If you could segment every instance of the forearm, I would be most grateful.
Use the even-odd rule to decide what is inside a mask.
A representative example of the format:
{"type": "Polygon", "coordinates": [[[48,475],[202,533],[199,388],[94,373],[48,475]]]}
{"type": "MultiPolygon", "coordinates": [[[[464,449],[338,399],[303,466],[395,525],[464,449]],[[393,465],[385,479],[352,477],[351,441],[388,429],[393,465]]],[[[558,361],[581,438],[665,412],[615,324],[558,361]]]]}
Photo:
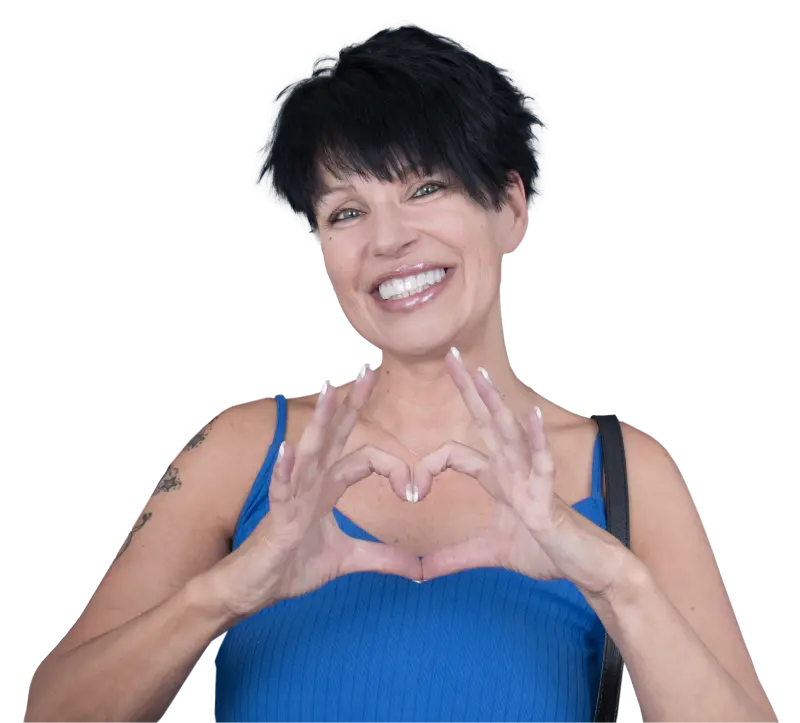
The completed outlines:
{"type": "Polygon", "coordinates": [[[772,711],[768,712],[759,707],[735,679],[726,671],[659,587],[642,562],[631,553],[626,573],[606,597],[585,596],[619,649],[629,673],[645,721],[754,721],[777,720],[772,711]]]}
{"type": "Polygon", "coordinates": [[[52,659],[45,660],[33,676],[25,721],[113,720],[127,721],[160,719],[209,643],[236,622],[229,613],[212,599],[200,578],[196,578],[160,604],[122,625],[52,659]]]}

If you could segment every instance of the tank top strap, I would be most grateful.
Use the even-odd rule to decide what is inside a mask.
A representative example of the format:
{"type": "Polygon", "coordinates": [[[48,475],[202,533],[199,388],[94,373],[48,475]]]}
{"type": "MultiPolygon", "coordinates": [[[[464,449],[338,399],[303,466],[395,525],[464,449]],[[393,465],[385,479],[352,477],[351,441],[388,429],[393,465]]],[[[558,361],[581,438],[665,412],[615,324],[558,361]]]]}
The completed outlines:
{"type": "Polygon", "coordinates": [[[285,437],[287,419],[286,400],[283,394],[277,394],[275,398],[277,405],[277,419],[276,428],[272,444],[275,445],[276,441],[279,447],[285,437]]]}
{"type": "Polygon", "coordinates": [[[268,499],[269,493],[269,485],[278,450],[285,437],[287,420],[287,406],[285,397],[278,393],[275,397],[277,405],[277,417],[275,431],[271,442],[261,467],[258,472],[242,508],[234,534],[233,549],[237,548],[247,537],[263,517],[268,513],[269,505],[268,499]]]}
{"type": "Polygon", "coordinates": [[[599,428],[595,441],[593,454],[592,477],[591,497],[603,507],[602,486],[603,462],[602,446],[599,428]]]}

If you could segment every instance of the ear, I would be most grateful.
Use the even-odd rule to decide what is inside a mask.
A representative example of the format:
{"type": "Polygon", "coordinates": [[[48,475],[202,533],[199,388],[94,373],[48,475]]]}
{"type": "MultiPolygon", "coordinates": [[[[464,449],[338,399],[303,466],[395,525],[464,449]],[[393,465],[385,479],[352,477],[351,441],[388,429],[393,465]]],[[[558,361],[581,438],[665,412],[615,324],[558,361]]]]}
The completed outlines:
{"type": "Polygon", "coordinates": [[[528,223],[528,209],[524,186],[518,171],[512,170],[509,174],[510,184],[507,189],[508,195],[503,212],[507,217],[507,227],[502,236],[502,254],[511,253],[518,247],[525,235],[528,223]]]}

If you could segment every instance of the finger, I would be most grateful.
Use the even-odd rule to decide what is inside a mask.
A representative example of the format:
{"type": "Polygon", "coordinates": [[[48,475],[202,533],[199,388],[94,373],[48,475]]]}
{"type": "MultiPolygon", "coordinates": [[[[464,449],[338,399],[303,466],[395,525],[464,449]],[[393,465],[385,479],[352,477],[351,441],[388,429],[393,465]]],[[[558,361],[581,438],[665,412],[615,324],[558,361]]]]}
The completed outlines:
{"type": "Polygon", "coordinates": [[[478,393],[471,375],[460,357],[456,357],[451,350],[446,356],[445,364],[468,409],[475,420],[482,437],[490,450],[495,451],[498,447],[498,440],[495,433],[494,424],[491,413],[478,393]]]}
{"type": "Polygon", "coordinates": [[[389,544],[364,541],[354,539],[351,551],[342,561],[340,574],[345,575],[357,572],[376,572],[384,574],[393,574],[415,580],[422,580],[422,564],[419,558],[408,551],[389,544]]]}
{"type": "Polygon", "coordinates": [[[371,395],[375,385],[377,377],[367,364],[359,374],[344,400],[337,410],[330,424],[329,435],[325,446],[324,457],[325,466],[339,459],[346,443],[355,426],[360,411],[371,395]]]}
{"type": "Polygon", "coordinates": [[[550,478],[555,476],[555,465],[548,439],[545,431],[540,408],[535,406],[527,415],[525,428],[532,454],[533,473],[538,477],[550,478]]]}
{"type": "Polygon", "coordinates": [[[291,475],[295,460],[295,452],[293,447],[284,441],[280,446],[278,456],[273,466],[272,475],[268,489],[268,496],[270,508],[276,505],[284,504],[289,501],[295,496],[291,480],[291,475]]]}
{"type": "Polygon", "coordinates": [[[480,366],[472,378],[477,392],[492,416],[497,431],[505,443],[517,447],[521,445],[527,446],[527,441],[524,429],[503,400],[499,392],[494,386],[485,370],[480,366]]]}
{"type": "Polygon", "coordinates": [[[411,481],[410,469],[405,461],[371,444],[365,444],[341,458],[330,467],[323,483],[325,487],[325,505],[334,506],[348,487],[373,473],[377,473],[387,478],[392,488],[399,498],[406,500],[406,487],[411,481]]]}
{"type": "Polygon", "coordinates": [[[323,448],[328,434],[328,427],[338,408],[336,401],[336,389],[327,379],[318,396],[314,412],[303,433],[296,447],[296,458],[303,461],[317,458],[323,448]]]}
{"type": "Polygon", "coordinates": [[[439,549],[425,556],[422,561],[422,572],[424,580],[428,580],[462,571],[468,569],[486,567],[502,567],[495,556],[488,539],[483,534],[462,542],[439,549]]]}
{"type": "Polygon", "coordinates": [[[418,486],[419,499],[423,499],[431,489],[433,478],[448,468],[464,473],[477,479],[488,466],[489,458],[481,452],[461,443],[452,440],[447,442],[415,463],[413,470],[414,483],[418,486]]]}

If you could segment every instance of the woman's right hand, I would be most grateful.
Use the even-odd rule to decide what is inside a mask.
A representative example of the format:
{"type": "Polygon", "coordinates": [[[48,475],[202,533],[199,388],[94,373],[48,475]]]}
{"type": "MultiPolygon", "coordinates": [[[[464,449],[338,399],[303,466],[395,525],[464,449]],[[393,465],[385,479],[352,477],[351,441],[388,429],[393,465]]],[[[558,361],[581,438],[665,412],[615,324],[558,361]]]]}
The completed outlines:
{"type": "Polygon", "coordinates": [[[312,417],[296,447],[283,443],[283,452],[275,463],[269,488],[269,511],[239,548],[222,560],[205,574],[224,605],[236,617],[246,617],[281,600],[300,596],[321,587],[332,579],[351,573],[369,571],[402,576],[416,581],[421,579],[421,561],[410,552],[388,544],[358,540],[343,533],[333,515],[333,508],[349,486],[375,472],[387,478],[398,497],[406,501],[406,485],[411,482],[411,471],[406,462],[368,443],[340,458],[342,450],[355,425],[359,411],[371,394],[375,380],[374,373],[367,366],[364,377],[357,378],[344,402],[336,403],[336,388],[330,385],[319,397],[312,417]]]}

